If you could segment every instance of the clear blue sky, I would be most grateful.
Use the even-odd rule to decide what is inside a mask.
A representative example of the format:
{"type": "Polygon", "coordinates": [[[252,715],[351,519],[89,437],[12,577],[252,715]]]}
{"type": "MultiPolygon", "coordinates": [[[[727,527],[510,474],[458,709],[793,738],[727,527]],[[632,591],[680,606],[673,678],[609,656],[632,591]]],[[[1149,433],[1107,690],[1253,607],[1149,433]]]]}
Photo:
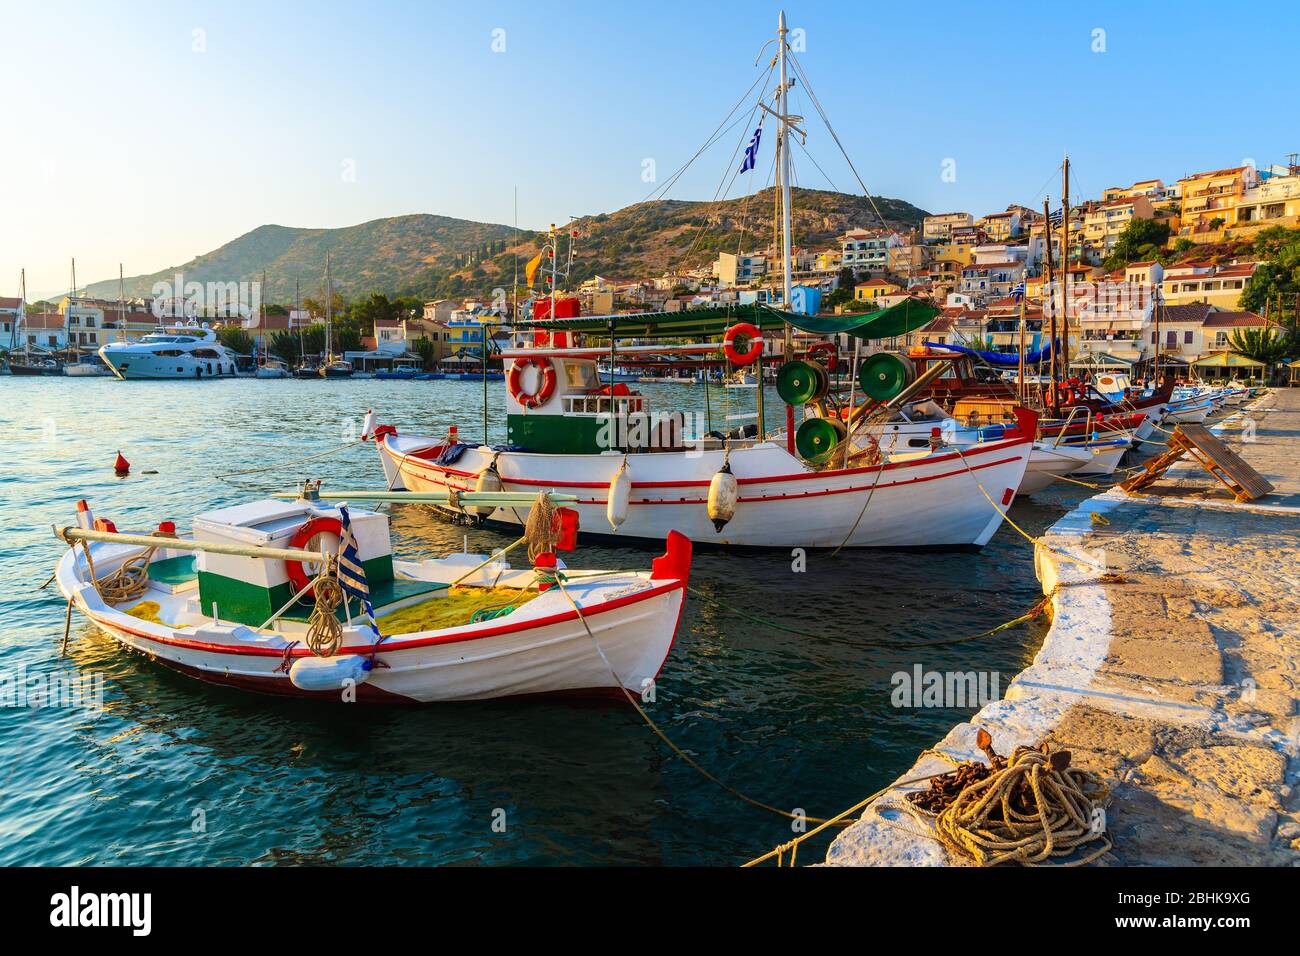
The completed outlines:
{"type": "MultiPolygon", "coordinates": [[[[19,267],[27,266],[30,293],[67,288],[69,257],[77,256],[80,284],[115,276],[119,259],[131,275],[181,263],[264,223],[327,228],[416,211],[509,224],[517,185],[520,223],[528,228],[638,202],[655,187],[642,179],[643,160],[654,159],[660,183],[702,144],[756,75],[755,56],[775,28],[778,4],[683,3],[191,2],[64,3],[53,0],[5,0],[0,171],[0,294],[15,293],[19,267]],[[491,48],[497,30],[504,30],[505,52],[491,48]]],[[[1238,164],[1279,162],[1300,144],[1293,74],[1300,31],[1280,10],[1249,22],[1223,3],[876,4],[787,2],[790,27],[804,30],[803,65],[869,189],[937,211],[987,212],[1060,194],[1054,172],[1069,149],[1077,196],[1095,195],[1105,186],[1238,164]],[[956,181],[941,179],[943,160],[955,159],[956,181]],[[1097,29],[1104,30],[1105,52],[1093,52],[1097,29]]],[[[711,198],[735,144],[733,135],[705,155],[669,195],[684,199],[711,198]]],[[[810,115],[809,149],[836,186],[856,188],[830,137],[810,115]]],[[[800,185],[827,186],[811,161],[796,152],[800,185]]]]}

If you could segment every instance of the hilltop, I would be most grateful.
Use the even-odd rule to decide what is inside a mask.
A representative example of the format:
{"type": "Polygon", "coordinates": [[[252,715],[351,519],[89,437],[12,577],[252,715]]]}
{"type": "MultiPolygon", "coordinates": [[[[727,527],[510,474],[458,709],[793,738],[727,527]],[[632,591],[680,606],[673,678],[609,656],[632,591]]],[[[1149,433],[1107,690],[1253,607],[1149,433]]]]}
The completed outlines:
{"type": "MultiPolygon", "coordinates": [[[[495,287],[510,287],[518,268],[540,248],[542,235],[508,226],[427,214],[411,214],[331,230],[263,225],[189,262],[126,279],[127,296],[149,295],[155,282],[170,282],[178,271],[189,281],[256,281],[266,272],[266,302],[292,303],[295,277],[301,280],[303,297],[321,297],[326,251],[330,252],[335,291],[348,300],[379,292],[389,295],[441,296],[486,295],[495,287]]],[[[718,202],[653,200],[580,220],[572,227],[580,234],[571,285],[595,274],[631,279],[700,266],[714,259],[719,251],[746,251],[770,245],[773,234],[774,192],[768,188],[752,196],[718,202]]],[[[795,189],[792,203],[795,244],[807,248],[823,248],[847,228],[886,226],[903,231],[919,227],[926,212],[900,199],[875,198],[875,209],[866,197],[818,190],[795,189]]],[[[118,291],[116,278],[91,284],[83,290],[86,295],[116,298],[118,291]]]]}

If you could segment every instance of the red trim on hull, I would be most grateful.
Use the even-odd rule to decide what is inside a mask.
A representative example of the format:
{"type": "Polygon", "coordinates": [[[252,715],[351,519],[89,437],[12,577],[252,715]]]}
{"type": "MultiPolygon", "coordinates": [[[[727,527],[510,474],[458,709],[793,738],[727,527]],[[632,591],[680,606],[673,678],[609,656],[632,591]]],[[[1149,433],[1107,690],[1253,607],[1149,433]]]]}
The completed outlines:
{"type": "MultiPolygon", "coordinates": [[[[455,632],[445,635],[407,640],[390,640],[380,644],[348,646],[340,649],[341,654],[386,654],[411,649],[465,642],[541,628],[578,619],[576,611],[568,610],[544,617],[486,628],[475,632],[455,632]]],[[[84,612],[90,620],[102,627],[122,631],[155,643],[205,652],[237,656],[284,657],[283,649],[215,644],[174,637],[161,637],[84,612]]],[[[599,604],[591,609],[584,609],[583,616],[588,618],[683,589],[686,581],[680,580],[599,604]]],[[[297,647],[290,654],[291,658],[313,656],[309,648],[297,647]]]]}
{"type": "MultiPolygon", "coordinates": [[[[864,484],[832,489],[786,494],[763,495],[737,498],[738,503],[758,503],[854,493],[871,489],[874,485],[864,484]]],[[[609,487],[601,483],[556,481],[510,478],[501,476],[502,484],[528,484],[555,489],[564,488],[609,487]]],[[[922,483],[967,474],[967,468],[960,469],[898,481],[878,482],[874,486],[876,490],[922,483]]],[[[630,500],[629,505],[663,505],[706,504],[707,498],[680,498],[676,499],[648,499],[630,500]]],[[[790,477],[813,480],[829,475],[863,474],[868,469],[854,469],[833,472],[811,473],[790,477]]],[[[708,482],[693,482],[633,483],[633,487],[645,487],[707,486],[708,482]]],[[[1014,462],[1018,458],[1012,457],[968,466],[970,471],[982,470],[1014,462]]],[[[460,472],[421,462],[414,462],[439,475],[471,476],[473,474],[460,472]]],[[[424,479],[463,491],[473,490],[468,485],[456,485],[424,475],[424,479]]],[[[758,483],[791,480],[785,476],[772,478],[740,479],[741,483],[758,483]]],[[[607,504],[605,499],[593,498],[581,500],[574,503],[594,506],[607,504]]],[[[959,459],[955,454],[926,459],[926,463],[959,459]]],[[[1009,444],[1000,443],[999,447],[1004,449],[1031,443],[1025,440],[1009,444]]],[[[885,469],[896,468],[908,462],[886,464],[885,469]]],[[[967,461],[973,456],[965,454],[967,461]]]]}
{"type": "MultiPolygon", "coordinates": [[[[853,468],[759,477],[742,477],[737,479],[738,484],[761,484],[866,474],[916,466],[922,462],[914,460],[853,468]]],[[[385,438],[384,448],[395,460],[397,467],[409,461],[445,474],[461,478],[477,478],[477,473],[437,465],[423,459],[418,452],[403,453],[390,448],[385,438]]],[[[609,482],[563,481],[510,477],[503,476],[501,480],[505,483],[550,488],[609,488],[609,482]]],[[[968,461],[975,456],[997,451],[1002,451],[1033,442],[1032,436],[978,445],[962,455],[968,461]]],[[[708,487],[710,479],[651,482],[632,482],[632,488],[708,487]]],[[[959,460],[957,453],[924,458],[924,464],[959,460]]],[[[912,479],[906,482],[896,482],[891,484],[905,484],[924,479],[912,479]]],[[[642,501],[633,503],[660,503],[642,501]]],[[[887,483],[878,487],[889,487],[887,483]]]]}

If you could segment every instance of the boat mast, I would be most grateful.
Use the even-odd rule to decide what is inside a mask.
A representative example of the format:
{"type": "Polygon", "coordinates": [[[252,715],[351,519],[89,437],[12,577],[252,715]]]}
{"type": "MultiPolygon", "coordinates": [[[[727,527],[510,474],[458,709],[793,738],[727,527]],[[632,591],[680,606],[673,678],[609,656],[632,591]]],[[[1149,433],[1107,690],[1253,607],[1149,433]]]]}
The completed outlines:
{"type": "Polygon", "coordinates": [[[262,275],[261,289],[259,291],[259,335],[262,340],[262,360],[260,364],[264,366],[269,363],[269,344],[266,339],[266,322],[265,301],[266,275],[265,270],[262,275]]]}
{"type": "Polygon", "coordinates": [[[1057,383],[1057,364],[1058,358],[1056,309],[1054,305],[1056,294],[1053,272],[1052,242],[1049,198],[1045,197],[1043,205],[1046,242],[1045,247],[1046,256],[1045,295],[1043,301],[1045,309],[1050,309],[1050,326],[1049,337],[1050,359],[1049,370],[1050,384],[1047,404],[1055,416],[1059,416],[1059,407],[1057,383]]]}
{"type": "Polygon", "coordinates": [[[119,308],[117,338],[119,342],[124,341],[125,312],[124,307],[124,279],[122,263],[119,263],[119,308]]]}
{"type": "MultiPolygon", "coordinates": [[[[25,268],[20,270],[20,300],[19,313],[11,333],[11,352],[16,344],[19,329],[25,322],[26,289],[25,280],[25,268]]],[[[26,354],[26,349],[24,346],[24,354],[26,354]]]]}
{"type": "Polygon", "coordinates": [[[299,365],[305,364],[305,343],[303,335],[301,316],[299,315],[300,307],[300,279],[295,276],[295,288],[294,315],[291,319],[299,322],[299,365]]]}
{"type": "MultiPolygon", "coordinates": [[[[790,127],[788,108],[787,49],[786,39],[787,31],[785,14],[782,10],[779,15],[778,34],[779,97],[778,104],[780,126],[778,140],[781,195],[782,254],[783,264],[783,308],[788,311],[792,308],[791,298],[792,294],[791,166],[789,141],[790,127]]],[[[785,326],[784,351],[786,360],[793,358],[793,328],[787,321],[785,326]]],[[[759,389],[763,389],[760,375],[759,389]]]]}
{"type": "Polygon", "coordinates": [[[71,336],[71,315],[77,291],[77,287],[75,263],[75,256],[71,260],[71,273],[72,287],[68,302],[68,306],[65,312],[65,350],[70,356],[72,347],[71,336]]]}
{"type": "Polygon", "coordinates": [[[332,359],[332,280],[330,254],[327,250],[326,259],[326,314],[325,331],[326,335],[325,354],[322,360],[325,365],[329,364],[332,359]]]}
{"type": "Polygon", "coordinates": [[[1069,186],[1069,161],[1068,154],[1064,157],[1063,168],[1063,227],[1064,231],[1063,258],[1065,272],[1063,286],[1064,293],[1063,310],[1062,369],[1063,378],[1070,378],[1070,346],[1069,342],[1071,297],[1069,290],[1070,282],[1069,233],[1070,197],[1069,186]]]}

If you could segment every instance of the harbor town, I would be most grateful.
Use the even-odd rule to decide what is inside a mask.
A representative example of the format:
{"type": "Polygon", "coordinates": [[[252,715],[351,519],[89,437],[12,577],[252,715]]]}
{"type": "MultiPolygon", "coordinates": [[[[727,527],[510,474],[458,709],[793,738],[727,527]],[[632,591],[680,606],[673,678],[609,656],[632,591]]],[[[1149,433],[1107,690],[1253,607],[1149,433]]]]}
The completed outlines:
{"type": "MultiPolygon", "coordinates": [[[[105,174],[76,152],[22,176],[35,195],[6,198],[23,238],[0,229],[0,431],[6,438],[0,708],[0,873],[49,871],[34,910],[53,927],[111,925],[97,873],[137,875],[174,921],[211,872],[234,900],[261,866],[278,901],[244,931],[290,918],[309,938],[335,915],[302,910],[362,866],[395,899],[391,870],[435,883],[457,867],[734,869],[759,884],[762,870],[803,867],[910,915],[942,898],[988,903],[972,869],[999,868],[1035,912],[1074,894],[1084,927],[1250,929],[1283,912],[1268,880],[1300,863],[1300,160],[1277,123],[1165,136],[1134,121],[1105,148],[1030,83],[1026,125],[996,133],[938,107],[952,89],[922,75],[889,120],[843,81],[862,65],[843,24],[875,22],[839,3],[780,12],[693,10],[714,36],[679,40],[700,59],[690,82],[625,37],[634,15],[573,5],[562,27],[515,3],[454,16],[388,1],[385,18],[292,19],[347,77],[270,75],[261,56],[289,13],[273,3],[264,26],[215,7],[151,11],[188,49],[156,52],[178,84],[112,89],[140,109],[248,107],[240,127],[269,129],[287,105],[309,104],[332,120],[314,153],[262,146],[220,171],[134,151],[105,174]],[[548,72],[577,27],[608,88],[577,85],[572,130],[534,128],[508,151],[479,128],[548,72]],[[81,203],[118,212],[101,230],[51,228],[81,203]],[[439,67],[372,55],[380,39],[437,51],[439,67]],[[151,233],[130,207],[151,198],[177,214],[151,233]],[[233,38],[246,44],[247,77],[226,70],[233,38]],[[173,176],[189,191],[173,210],[157,184],[173,176]],[[438,85],[438,110],[397,94],[438,85]],[[379,150],[375,129],[404,134],[379,150]]],[[[1085,29],[1075,12],[1024,14],[1079,47],[1027,52],[1015,71],[1064,63],[1114,97],[1151,78],[1129,53],[1133,13],[1114,8],[1085,29]]],[[[914,16],[889,10],[900,48],[877,54],[894,76],[917,51],[914,16]]],[[[58,82],[23,121],[80,109],[87,89],[58,82]]],[[[934,38],[993,40],[992,24],[961,11],[934,38]]],[[[151,934],[147,892],[115,925],[151,934]]],[[[317,135],[298,109],[276,142],[317,135]]],[[[1272,88],[1246,109],[1279,110],[1272,88]]],[[[82,136],[118,135],[92,117],[82,136]]],[[[28,30],[51,17],[23,5],[28,30]]]]}

